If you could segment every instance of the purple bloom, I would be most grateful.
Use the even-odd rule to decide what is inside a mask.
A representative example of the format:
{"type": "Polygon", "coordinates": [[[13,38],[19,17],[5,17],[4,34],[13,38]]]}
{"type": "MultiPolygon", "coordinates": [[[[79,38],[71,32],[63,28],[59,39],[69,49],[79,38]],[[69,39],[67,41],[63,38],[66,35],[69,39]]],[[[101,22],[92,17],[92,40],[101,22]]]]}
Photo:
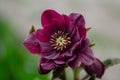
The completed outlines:
{"type": "Polygon", "coordinates": [[[95,59],[93,64],[88,66],[84,65],[84,67],[86,71],[89,75],[96,74],[96,77],[101,78],[103,75],[105,70],[104,66],[100,60],[96,58],[97,59],[95,59]]]}
{"type": "Polygon", "coordinates": [[[40,55],[39,63],[38,67],[39,73],[43,74],[47,73],[53,69],[53,68],[57,67],[61,67],[67,65],[68,65],[73,68],[76,67],[80,66],[80,62],[87,66],[93,65],[94,63],[95,58],[92,51],[89,46],[90,46],[90,42],[89,39],[86,38],[86,33],[85,22],[84,17],[80,14],[76,13],[72,13],[68,16],[63,14],[62,15],[53,10],[47,10],[45,11],[44,11],[41,17],[41,21],[43,28],[44,29],[39,29],[31,34],[30,35],[27,39],[24,40],[24,44],[28,50],[32,53],[39,53],[40,55]]]}

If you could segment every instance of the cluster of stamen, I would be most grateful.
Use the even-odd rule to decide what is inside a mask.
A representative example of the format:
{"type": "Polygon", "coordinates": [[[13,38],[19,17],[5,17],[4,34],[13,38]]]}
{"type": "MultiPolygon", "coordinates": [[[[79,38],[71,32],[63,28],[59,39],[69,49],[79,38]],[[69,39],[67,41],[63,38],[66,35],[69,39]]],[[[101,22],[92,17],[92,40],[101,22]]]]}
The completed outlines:
{"type": "Polygon", "coordinates": [[[54,48],[52,49],[55,49],[59,51],[63,51],[65,49],[70,45],[71,41],[69,40],[71,40],[69,36],[68,35],[70,34],[66,33],[62,32],[63,31],[59,31],[57,32],[52,35],[51,36],[50,42],[52,47],[54,48]]]}

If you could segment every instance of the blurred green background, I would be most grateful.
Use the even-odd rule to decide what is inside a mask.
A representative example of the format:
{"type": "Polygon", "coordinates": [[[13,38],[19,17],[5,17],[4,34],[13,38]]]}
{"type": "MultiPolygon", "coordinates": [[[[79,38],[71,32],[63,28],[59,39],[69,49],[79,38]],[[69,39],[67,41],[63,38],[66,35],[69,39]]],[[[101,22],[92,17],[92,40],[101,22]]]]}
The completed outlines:
{"type": "MultiPolygon", "coordinates": [[[[100,58],[102,60],[113,57],[120,58],[120,0],[89,0],[91,1],[85,0],[37,0],[33,1],[29,0],[0,0],[0,80],[49,80],[51,73],[44,75],[39,75],[38,70],[38,65],[39,55],[33,55],[29,53],[22,43],[23,39],[27,37],[32,24],[33,25],[37,27],[35,28],[41,28],[40,17],[40,16],[44,10],[48,9],[52,9],[56,10],[61,13],[68,14],[72,12],[78,12],[83,14],[85,18],[86,22],[86,27],[92,27],[92,31],[88,32],[88,36],[91,40],[92,41],[96,43],[96,46],[92,48],[96,57],[100,58]]],[[[102,80],[119,80],[120,78],[119,73],[120,75],[120,65],[117,65],[108,69],[107,69],[104,75],[102,80]]],[[[68,73],[70,69],[67,70],[68,78],[69,80],[73,80],[70,78],[72,77],[70,72],[68,75],[68,73]]],[[[81,74],[84,75],[84,74],[85,73],[81,74]]]]}
{"type": "Polygon", "coordinates": [[[12,28],[12,24],[7,20],[6,20],[2,17],[4,16],[0,17],[0,80],[47,80],[47,75],[42,76],[38,74],[37,68],[38,56],[39,55],[33,55],[29,54],[23,46],[22,41],[20,37],[16,35],[12,28]]]}

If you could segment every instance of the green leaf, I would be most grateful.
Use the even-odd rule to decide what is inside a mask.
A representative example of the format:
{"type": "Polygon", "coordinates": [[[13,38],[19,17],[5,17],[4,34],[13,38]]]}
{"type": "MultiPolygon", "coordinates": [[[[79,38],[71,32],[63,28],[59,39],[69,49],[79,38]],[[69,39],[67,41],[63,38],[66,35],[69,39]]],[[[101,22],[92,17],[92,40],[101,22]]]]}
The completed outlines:
{"type": "Polygon", "coordinates": [[[96,43],[92,43],[88,46],[91,48],[96,45],[94,44],[96,43]]]}
{"type": "Polygon", "coordinates": [[[35,33],[35,28],[32,24],[31,30],[30,28],[29,34],[33,33],[34,31],[35,33]]]}
{"type": "Polygon", "coordinates": [[[110,67],[120,63],[120,59],[116,58],[110,58],[112,59],[108,59],[104,61],[103,62],[103,63],[106,69],[110,67]]]}
{"type": "Polygon", "coordinates": [[[87,32],[90,31],[91,27],[88,27],[86,30],[87,32]]]}

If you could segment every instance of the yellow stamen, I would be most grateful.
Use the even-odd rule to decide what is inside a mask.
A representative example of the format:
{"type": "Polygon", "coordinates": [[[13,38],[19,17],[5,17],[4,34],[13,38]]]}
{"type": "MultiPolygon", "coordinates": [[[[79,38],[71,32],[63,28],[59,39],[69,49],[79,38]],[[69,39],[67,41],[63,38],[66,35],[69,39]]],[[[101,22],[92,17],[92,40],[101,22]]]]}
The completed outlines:
{"type": "Polygon", "coordinates": [[[57,31],[59,32],[56,32],[52,35],[51,36],[50,42],[52,47],[54,47],[52,48],[58,50],[62,51],[62,50],[67,48],[70,44],[71,43],[70,39],[72,38],[68,37],[68,33],[65,33],[61,31],[57,31]]]}

